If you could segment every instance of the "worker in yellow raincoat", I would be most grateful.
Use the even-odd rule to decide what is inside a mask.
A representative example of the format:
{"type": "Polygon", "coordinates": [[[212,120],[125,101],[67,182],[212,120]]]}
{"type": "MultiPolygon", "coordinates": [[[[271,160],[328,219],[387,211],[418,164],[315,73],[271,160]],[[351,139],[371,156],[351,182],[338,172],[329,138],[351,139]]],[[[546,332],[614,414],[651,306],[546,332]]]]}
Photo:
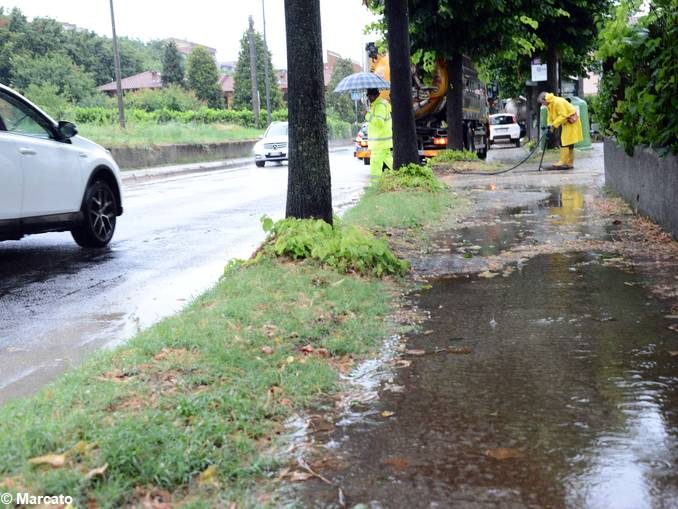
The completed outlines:
{"type": "Polygon", "coordinates": [[[576,108],[565,99],[546,92],[541,92],[538,97],[538,102],[547,108],[548,114],[548,128],[551,133],[559,127],[562,127],[561,132],[561,140],[560,156],[558,162],[551,166],[552,169],[572,169],[574,162],[574,144],[583,140],[582,126],[576,108]]]}
{"type": "Polygon", "coordinates": [[[372,176],[380,176],[385,169],[393,169],[393,159],[391,150],[393,146],[392,135],[392,129],[391,106],[389,102],[379,95],[379,89],[367,89],[367,96],[371,103],[370,108],[366,115],[366,120],[368,123],[368,145],[370,152],[370,172],[372,176]]]}

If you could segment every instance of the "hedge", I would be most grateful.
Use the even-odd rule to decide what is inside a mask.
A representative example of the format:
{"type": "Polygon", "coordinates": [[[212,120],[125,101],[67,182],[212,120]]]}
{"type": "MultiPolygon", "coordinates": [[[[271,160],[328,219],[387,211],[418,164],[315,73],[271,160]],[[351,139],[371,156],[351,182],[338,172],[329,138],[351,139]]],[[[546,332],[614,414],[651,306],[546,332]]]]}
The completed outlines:
{"type": "MultiPolygon", "coordinates": [[[[204,107],[197,110],[187,111],[179,111],[164,109],[149,111],[134,108],[125,110],[127,120],[131,122],[144,123],[167,123],[171,122],[188,124],[193,123],[200,124],[223,123],[239,125],[245,127],[255,127],[253,112],[248,110],[237,110],[215,109],[204,107]]],[[[114,125],[118,120],[118,113],[117,109],[97,107],[76,107],[73,112],[75,123],[106,125],[114,125]]],[[[328,133],[330,139],[348,139],[352,138],[351,124],[332,117],[327,117],[328,133]]],[[[272,112],[272,121],[285,121],[289,118],[287,110],[277,110],[272,112]]]]}

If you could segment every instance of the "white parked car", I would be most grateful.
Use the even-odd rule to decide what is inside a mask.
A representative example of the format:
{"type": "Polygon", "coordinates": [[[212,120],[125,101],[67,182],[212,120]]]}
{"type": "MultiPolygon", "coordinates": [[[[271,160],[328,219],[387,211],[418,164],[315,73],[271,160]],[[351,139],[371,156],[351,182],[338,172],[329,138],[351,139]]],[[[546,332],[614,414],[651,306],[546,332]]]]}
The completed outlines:
{"type": "Polygon", "coordinates": [[[6,86],[0,85],[0,240],[16,240],[27,234],[69,230],[76,242],[82,247],[104,247],[111,241],[116,225],[116,217],[122,214],[120,171],[108,150],[78,135],[75,125],[69,122],[57,122],[21,95],[6,86]]]}
{"type": "Polygon", "coordinates": [[[271,123],[265,133],[262,139],[257,142],[254,147],[255,164],[259,167],[263,167],[267,161],[275,161],[280,162],[288,160],[288,122],[281,122],[277,121],[271,123]]]}
{"type": "Polygon", "coordinates": [[[501,113],[497,114],[489,115],[489,125],[490,133],[489,141],[490,145],[498,141],[507,141],[520,147],[520,139],[521,129],[514,115],[505,113],[501,113]]]}

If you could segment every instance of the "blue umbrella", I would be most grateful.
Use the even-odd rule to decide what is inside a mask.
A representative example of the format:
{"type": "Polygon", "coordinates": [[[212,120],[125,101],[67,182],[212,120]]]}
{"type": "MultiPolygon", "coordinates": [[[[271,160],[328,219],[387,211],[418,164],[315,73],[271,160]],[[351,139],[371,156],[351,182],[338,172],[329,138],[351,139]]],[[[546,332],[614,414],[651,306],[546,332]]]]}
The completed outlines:
{"type": "Polygon", "coordinates": [[[359,91],[373,88],[378,89],[390,89],[390,83],[374,73],[364,72],[352,74],[342,79],[334,90],[334,92],[353,91],[359,91]]]}

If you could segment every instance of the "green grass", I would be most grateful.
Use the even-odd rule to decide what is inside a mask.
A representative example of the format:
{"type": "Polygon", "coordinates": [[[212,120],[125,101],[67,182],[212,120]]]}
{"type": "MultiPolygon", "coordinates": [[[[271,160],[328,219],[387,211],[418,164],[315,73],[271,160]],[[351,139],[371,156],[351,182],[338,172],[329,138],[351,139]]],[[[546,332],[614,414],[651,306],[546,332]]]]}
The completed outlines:
{"type": "Polygon", "coordinates": [[[222,142],[224,141],[254,139],[259,137],[263,134],[263,130],[225,124],[190,124],[168,123],[164,124],[146,123],[131,123],[124,130],[117,126],[105,126],[93,124],[78,124],[79,133],[101,145],[108,147],[170,144],[222,142]]]}
{"type": "Polygon", "coordinates": [[[460,207],[463,201],[460,197],[453,193],[448,191],[434,193],[413,190],[382,193],[372,188],[368,188],[358,204],[346,212],[344,219],[347,223],[360,225],[366,228],[374,230],[382,230],[392,228],[418,228],[431,225],[440,221],[445,217],[452,213],[452,209],[460,207]]]}
{"type": "Polygon", "coordinates": [[[360,356],[376,350],[387,333],[385,318],[392,310],[390,295],[384,282],[338,274],[311,263],[291,264],[264,261],[255,265],[230,269],[217,285],[177,316],[162,321],[113,352],[101,354],[31,398],[8,403],[0,411],[0,491],[28,491],[35,494],[74,495],[81,506],[94,499],[102,507],[115,507],[134,502],[141,490],[169,490],[174,502],[201,502],[206,507],[234,501],[247,506],[259,505],[251,499],[254,484],[272,476],[277,457],[268,451],[283,429],[282,422],[294,412],[336,389],[338,365],[350,362],[347,355],[360,356]],[[65,467],[30,466],[28,459],[48,454],[65,455],[65,467]],[[87,479],[87,472],[107,464],[106,476],[87,479]],[[323,354],[306,355],[299,349],[309,344],[323,354]]]}
{"type": "MultiPolygon", "coordinates": [[[[0,408],[0,492],[74,496],[78,506],[118,507],[143,505],[145,497],[158,497],[179,507],[252,507],[276,503],[276,499],[260,500],[257,495],[274,491],[266,482],[277,477],[281,465],[287,460],[284,422],[297,412],[322,401],[339,389],[338,372],[349,368],[355,360],[373,355],[392,330],[387,319],[395,310],[393,286],[383,280],[341,273],[311,261],[291,262],[262,257],[254,263],[230,263],[219,283],[180,313],[153,326],[114,351],[100,353],[32,397],[10,402],[0,408]],[[28,462],[44,455],[55,455],[64,465],[56,467],[28,462]],[[91,475],[94,469],[106,467],[104,475],[91,475]]],[[[466,202],[448,190],[432,192],[417,190],[379,192],[372,186],[354,209],[348,211],[345,222],[375,230],[396,228],[408,235],[422,235],[422,227],[454,220],[456,210],[466,202]]]]}

